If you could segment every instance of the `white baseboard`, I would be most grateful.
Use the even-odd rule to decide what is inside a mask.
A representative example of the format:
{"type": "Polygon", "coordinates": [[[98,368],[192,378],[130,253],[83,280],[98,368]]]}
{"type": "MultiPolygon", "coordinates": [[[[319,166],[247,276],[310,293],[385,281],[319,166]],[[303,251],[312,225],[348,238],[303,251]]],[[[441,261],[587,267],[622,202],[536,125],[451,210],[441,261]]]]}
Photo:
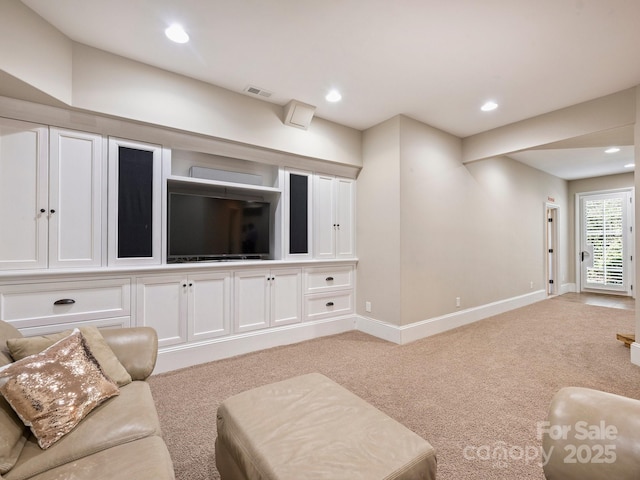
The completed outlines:
{"type": "Polygon", "coordinates": [[[561,285],[558,294],[561,295],[567,293],[573,293],[577,291],[577,287],[576,283],[566,283],[561,285]]]}
{"type": "Polygon", "coordinates": [[[291,344],[324,336],[332,335],[354,330],[355,326],[355,316],[351,315],[332,319],[301,323],[229,336],[191,344],[187,344],[160,348],[154,374],[156,374],[235,356],[278,346],[291,344]]]}
{"type": "MultiPolygon", "coordinates": [[[[219,360],[252,352],[354,330],[358,330],[381,339],[398,344],[403,344],[440,333],[543,300],[547,298],[546,292],[542,290],[524,295],[468,309],[402,326],[398,326],[362,316],[352,315],[313,322],[307,322],[233,335],[191,344],[178,345],[160,348],[154,374],[162,373],[203,363],[219,360]]],[[[640,344],[634,344],[637,348],[637,364],[640,365],[640,344]]],[[[632,359],[634,351],[632,344],[632,359]]]]}
{"type": "Polygon", "coordinates": [[[635,342],[630,345],[630,355],[631,363],[640,366],[640,343],[635,342]]]}
{"type": "Polygon", "coordinates": [[[540,290],[528,294],[444,315],[402,326],[397,326],[362,316],[358,316],[356,322],[356,329],[385,340],[399,344],[404,344],[481,320],[505,312],[541,301],[547,298],[545,290],[540,290]]]}

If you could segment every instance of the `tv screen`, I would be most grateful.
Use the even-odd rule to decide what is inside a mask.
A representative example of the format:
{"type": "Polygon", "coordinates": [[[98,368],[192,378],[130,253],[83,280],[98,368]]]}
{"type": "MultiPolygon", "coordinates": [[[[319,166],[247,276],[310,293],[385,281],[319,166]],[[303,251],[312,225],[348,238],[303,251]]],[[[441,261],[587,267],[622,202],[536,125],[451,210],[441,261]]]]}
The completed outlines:
{"type": "Polygon", "coordinates": [[[270,253],[270,203],[264,202],[230,199],[194,194],[170,192],[168,202],[168,261],[172,262],[187,261],[256,258],[267,258],[270,253]]]}

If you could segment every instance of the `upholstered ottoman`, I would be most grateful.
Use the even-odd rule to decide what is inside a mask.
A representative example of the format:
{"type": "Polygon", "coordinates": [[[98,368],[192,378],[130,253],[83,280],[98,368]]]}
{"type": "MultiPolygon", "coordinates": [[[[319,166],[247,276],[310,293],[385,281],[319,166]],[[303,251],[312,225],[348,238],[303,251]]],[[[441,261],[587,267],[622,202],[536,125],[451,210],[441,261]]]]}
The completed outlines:
{"type": "Polygon", "coordinates": [[[405,479],[412,480],[432,480],[436,478],[436,458],[434,448],[426,441],[360,398],[323,375],[314,373],[259,387],[228,398],[220,406],[217,413],[216,465],[223,480],[359,480],[405,479]]]}

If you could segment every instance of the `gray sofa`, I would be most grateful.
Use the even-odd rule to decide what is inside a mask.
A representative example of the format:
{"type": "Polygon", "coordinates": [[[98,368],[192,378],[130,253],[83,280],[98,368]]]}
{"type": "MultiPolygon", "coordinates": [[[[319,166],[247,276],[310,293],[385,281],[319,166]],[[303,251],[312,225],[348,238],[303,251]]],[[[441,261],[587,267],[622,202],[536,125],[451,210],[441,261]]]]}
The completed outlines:
{"type": "MultiPolygon", "coordinates": [[[[157,354],[157,337],[154,329],[142,327],[100,330],[104,339],[133,381],[121,387],[118,395],[107,400],[92,411],[71,431],[47,449],[41,449],[30,430],[22,425],[4,398],[0,396],[0,478],[8,480],[90,479],[95,480],[158,480],[174,478],[172,461],[161,435],[159,420],[149,386],[145,380],[154,370],[157,354]]],[[[0,367],[14,361],[7,348],[7,339],[21,337],[20,332],[6,322],[0,322],[0,367]]]]}

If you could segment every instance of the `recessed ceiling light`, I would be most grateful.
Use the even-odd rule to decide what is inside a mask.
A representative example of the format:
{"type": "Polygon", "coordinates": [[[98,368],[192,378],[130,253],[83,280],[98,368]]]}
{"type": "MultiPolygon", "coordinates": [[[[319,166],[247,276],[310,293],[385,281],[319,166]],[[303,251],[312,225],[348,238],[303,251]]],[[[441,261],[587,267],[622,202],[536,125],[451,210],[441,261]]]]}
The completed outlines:
{"type": "Polygon", "coordinates": [[[605,149],[605,153],[611,154],[612,153],[616,153],[620,151],[620,148],[616,147],[611,147],[606,150],[605,149]]]}
{"type": "Polygon", "coordinates": [[[329,92],[325,97],[326,100],[330,102],[337,102],[341,100],[342,96],[338,91],[334,89],[329,92]]]}
{"type": "Polygon", "coordinates": [[[629,163],[624,165],[625,168],[633,168],[635,167],[635,163],[629,163]]]}
{"type": "Polygon", "coordinates": [[[165,28],[165,33],[168,38],[174,42],[182,44],[189,42],[189,36],[181,25],[177,24],[173,24],[166,29],[165,28]]]}
{"type": "Polygon", "coordinates": [[[486,103],[481,106],[481,110],[485,112],[491,111],[497,109],[498,105],[496,102],[492,101],[487,101],[486,103]]]}

